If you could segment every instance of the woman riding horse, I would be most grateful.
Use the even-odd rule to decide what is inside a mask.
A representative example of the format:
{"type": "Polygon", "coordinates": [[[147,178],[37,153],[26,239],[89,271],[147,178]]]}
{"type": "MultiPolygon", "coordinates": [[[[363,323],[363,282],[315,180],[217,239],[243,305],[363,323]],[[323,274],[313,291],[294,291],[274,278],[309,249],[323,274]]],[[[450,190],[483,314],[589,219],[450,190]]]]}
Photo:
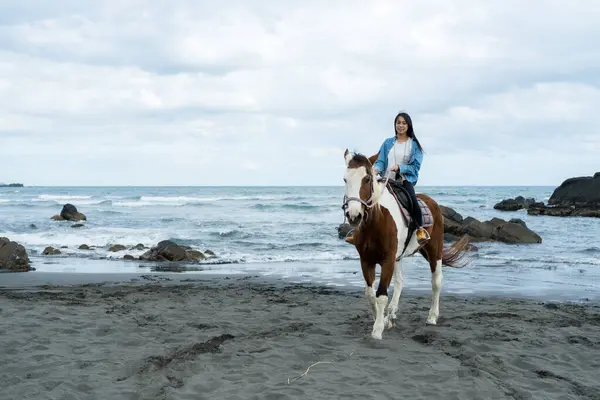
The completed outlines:
{"type": "MultiPolygon", "coordinates": [[[[395,135],[384,140],[377,155],[377,158],[373,165],[378,174],[383,174],[384,177],[391,173],[390,179],[401,181],[402,186],[407,190],[411,198],[413,207],[409,211],[417,226],[417,240],[421,245],[427,242],[430,238],[427,230],[422,227],[423,223],[423,215],[416,196],[414,188],[419,178],[419,173],[423,158],[423,150],[421,145],[415,135],[411,117],[406,113],[399,113],[394,119],[395,135]]],[[[345,241],[352,243],[353,237],[349,236],[345,241]]],[[[369,159],[373,160],[374,156],[369,159]]]]}

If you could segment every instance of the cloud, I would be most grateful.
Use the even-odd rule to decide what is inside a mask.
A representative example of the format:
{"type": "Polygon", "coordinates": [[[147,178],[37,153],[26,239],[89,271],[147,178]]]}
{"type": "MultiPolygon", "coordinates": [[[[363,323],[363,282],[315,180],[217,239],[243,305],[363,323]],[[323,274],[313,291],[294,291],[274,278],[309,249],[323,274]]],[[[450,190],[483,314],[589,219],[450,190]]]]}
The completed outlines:
{"type": "Polygon", "coordinates": [[[0,170],[12,172],[11,178],[32,185],[156,184],[337,185],[341,182],[344,148],[375,154],[384,139],[393,134],[392,119],[398,110],[407,110],[413,118],[417,134],[426,151],[419,185],[502,184],[556,185],[569,176],[593,174],[598,168],[593,158],[600,146],[600,134],[594,111],[600,106],[600,52],[593,39],[600,34],[600,9],[593,0],[573,3],[565,14],[563,3],[548,0],[529,5],[511,0],[500,3],[429,0],[418,3],[393,1],[265,2],[250,7],[247,2],[231,0],[219,5],[207,1],[95,2],[31,0],[0,6],[0,170]]]}

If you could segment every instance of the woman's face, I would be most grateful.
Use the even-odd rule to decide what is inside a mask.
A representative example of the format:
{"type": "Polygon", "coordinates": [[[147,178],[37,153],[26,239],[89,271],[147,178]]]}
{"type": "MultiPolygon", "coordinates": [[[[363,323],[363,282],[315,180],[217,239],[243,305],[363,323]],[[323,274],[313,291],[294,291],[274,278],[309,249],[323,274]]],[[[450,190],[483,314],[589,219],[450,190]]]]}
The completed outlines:
{"type": "Polygon", "coordinates": [[[407,133],[408,129],[408,124],[405,119],[401,116],[397,118],[396,123],[396,130],[397,134],[404,135],[407,133]]]}

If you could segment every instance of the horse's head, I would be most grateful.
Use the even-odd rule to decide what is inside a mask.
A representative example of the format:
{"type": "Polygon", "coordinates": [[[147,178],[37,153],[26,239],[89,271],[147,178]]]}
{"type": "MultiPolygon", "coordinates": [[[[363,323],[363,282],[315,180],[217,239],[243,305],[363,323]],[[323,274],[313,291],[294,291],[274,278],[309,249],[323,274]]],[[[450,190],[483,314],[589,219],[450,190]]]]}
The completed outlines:
{"type": "Polygon", "coordinates": [[[345,189],[345,197],[343,207],[349,223],[354,226],[359,225],[365,217],[367,209],[372,207],[376,201],[379,193],[374,174],[372,165],[368,158],[361,154],[357,154],[351,155],[346,148],[344,155],[345,162],[347,167],[344,175],[345,189]]]}

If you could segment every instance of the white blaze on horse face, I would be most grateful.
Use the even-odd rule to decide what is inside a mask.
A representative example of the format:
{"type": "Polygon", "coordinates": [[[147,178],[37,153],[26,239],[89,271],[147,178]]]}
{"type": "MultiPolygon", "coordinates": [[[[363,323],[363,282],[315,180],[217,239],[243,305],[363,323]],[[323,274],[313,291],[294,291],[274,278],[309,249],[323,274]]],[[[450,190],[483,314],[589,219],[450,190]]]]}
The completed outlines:
{"type": "MultiPolygon", "coordinates": [[[[345,193],[348,198],[352,197],[356,198],[360,198],[360,191],[363,179],[367,174],[365,167],[361,167],[357,168],[346,169],[345,180],[345,193]]],[[[358,201],[352,200],[348,202],[348,207],[346,211],[348,212],[349,220],[355,220],[359,215],[362,216],[363,211],[362,204],[358,201]]]]}

